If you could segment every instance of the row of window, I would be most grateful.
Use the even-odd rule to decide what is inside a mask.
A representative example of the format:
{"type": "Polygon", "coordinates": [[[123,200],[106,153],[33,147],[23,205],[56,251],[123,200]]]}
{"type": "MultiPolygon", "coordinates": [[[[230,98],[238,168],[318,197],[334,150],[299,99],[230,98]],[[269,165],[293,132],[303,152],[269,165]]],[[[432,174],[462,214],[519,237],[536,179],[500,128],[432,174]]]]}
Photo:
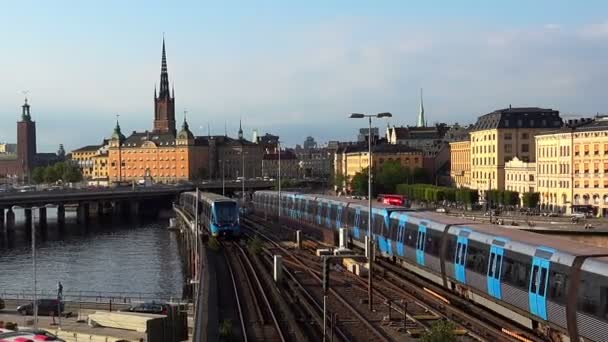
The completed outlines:
{"type": "Polygon", "coordinates": [[[506,178],[507,180],[516,181],[534,181],[534,175],[532,174],[506,174],[506,178]]]}
{"type": "Polygon", "coordinates": [[[569,181],[563,181],[549,180],[539,179],[539,186],[542,187],[547,187],[551,188],[555,187],[564,188],[569,188],[569,181]]]}
{"type": "MultiPolygon", "coordinates": [[[[593,144],[592,147],[592,153],[591,150],[591,145],[587,144],[583,145],[578,144],[574,146],[574,155],[577,156],[581,155],[582,151],[583,155],[588,156],[592,154],[595,155],[600,155],[600,144],[593,144]]],[[[608,144],[604,143],[606,144],[603,144],[603,153],[604,155],[608,155],[608,144]]]]}
{"type": "Polygon", "coordinates": [[[496,158],[494,157],[486,157],[482,158],[473,158],[473,165],[496,165],[496,158]]]}
{"type": "Polygon", "coordinates": [[[559,156],[557,146],[544,147],[544,146],[538,148],[539,157],[564,157],[570,156],[570,146],[559,146],[559,156]]]}
{"type": "MultiPolygon", "coordinates": [[[[504,147],[504,152],[507,153],[513,153],[513,148],[512,144],[505,144],[504,147]]],[[[524,153],[528,153],[529,151],[529,144],[521,144],[521,152],[524,153]]]]}
{"type": "MultiPolygon", "coordinates": [[[[569,175],[570,173],[570,167],[568,164],[564,163],[557,164],[553,163],[539,163],[537,166],[537,172],[539,175],[544,174],[565,174],[569,175]]],[[[576,163],[575,165],[575,173],[576,171],[576,163]]]]}
{"type": "MultiPolygon", "coordinates": [[[[590,196],[588,195],[583,195],[581,200],[581,196],[577,194],[577,195],[574,196],[574,204],[583,204],[587,205],[591,204],[590,201],[590,196]]],[[[592,196],[593,204],[599,205],[600,203],[600,195],[596,194],[592,196]]],[[[603,198],[604,205],[608,205],[608,195],[604,195],[603,198]]]]}
{"type": "Polygon", "coordinates": [[[473,173],[473,177],[477,179],[496,179],[496,173],[494,172],[488,172],[474,171],[473,173]]]}
{"type": "MultiPolygon", "coordinates": [[[[590,186],[590,181],[586,180],[582,182],[578,180],[575,180],[574,183],[574,187],[577,188],[581,188],[581,184],[582,184],[582,188],[589,188],[590,186]]],[[[598,180],[594,180],[596,181],[593,181],[593,188],[600,188],[600,183],[598,180]]],[[[606,180],[603,180],[603,188],[608,188],[608,179],[604,179],[606,180]]]]}
{"type": "Polygon", "coordinates": [[[522,186],[516,186],[506,185],[506,190],[512,191],[516,191],[520,193],[530,192],[534,192],[535,190],[536,189],[532,186],[528,187],[522,186]]]}

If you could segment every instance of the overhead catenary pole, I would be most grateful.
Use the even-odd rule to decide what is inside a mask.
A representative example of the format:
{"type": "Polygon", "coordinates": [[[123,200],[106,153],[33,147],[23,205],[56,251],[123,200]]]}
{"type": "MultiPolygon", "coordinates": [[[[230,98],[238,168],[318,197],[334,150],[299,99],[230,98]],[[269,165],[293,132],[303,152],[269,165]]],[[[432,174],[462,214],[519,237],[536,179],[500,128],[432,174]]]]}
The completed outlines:
{"type": "MultiPolygon", "coordinates": [[[[31,223],[32,249],[32,258],[33,280],[33,305],[34,325],[34,329],[38,329],[38,314],[37,291],[37,275],[36,252],[36,240],[35,221],[35,217],[32,217],[31,223]]],[[[35,215],[35,210],[38,208],[34,207],[32,208],[34,212],[32,215],[35,215]]]]}
{"type": "Polygon", "coordinates": [[[280,221],[281,211],[281,152],[280,141],[277,142],[278,152],[278,178],[277,176],[278,182],[278,202],[279,206],[278,211],[278,218],[280,221]]]}
{"type": "Polygon", "coordinates": [[[373,311],[373,292],[372,288],[373,268],[373,260],[374,240],[372,236],[372,169],[373,165],[372,160],[372,137],[371,126],[372,118],[388,118],[393,117],[391,113],[386,112],[373,115],[369,115],[357,113],[350,114],[350,118],[368,118],[368,163],[368,227],[366,249],[368,261],[368,306],[370,311],[373,311]]]}
{"type": "Polygon", "coordinates": [[[373,117],[369,116],[368,145],[368,162],[369,160],[368,169],[368,247],[369,270],[368,273],[368,306],[370,311],[374,310],[373,309],[373,302],[372,279],[372,269],[373,257],[372,253],[373,249],[373,241],[371,228],[372,224],[372,156],[372,143],[371,145],[372,135],[371,128],[372,118],[373,117]]]}

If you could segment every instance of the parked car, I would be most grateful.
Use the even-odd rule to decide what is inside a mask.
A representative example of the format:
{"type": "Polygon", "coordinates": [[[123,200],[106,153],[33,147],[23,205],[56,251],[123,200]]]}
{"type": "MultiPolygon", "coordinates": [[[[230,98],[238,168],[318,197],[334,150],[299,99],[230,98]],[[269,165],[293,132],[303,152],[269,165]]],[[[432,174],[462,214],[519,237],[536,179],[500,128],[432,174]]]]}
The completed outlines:
{"type": "Polygon", "coordinates": [[[142,313],[159,314],[167,315],[168,311],[168,305],[166,304],[155,302],[146,302],[134,305],[123,311],[142,313]]]}
{"type": "Polygon", "coordinates": [[[438,208],[435,211],[439,213],[446,213],[449,212],[445,209],[447,208],[442,207],[438,208]]]}
{"type": "Polygon", "coordinates": [[[45,330],[39,329],[34,329],[24,328],[17,331],[9,331],[4,333],[0,332],[0,342],[19,342],[34,341],[32,342],[41,341],[51,341],[64,342],[66,341],[49,332],[45,330]]]}
{"type": "MultiPolygon", "coordinates": [[[[58,315],[58,301],[55,299],[37,299],[38,307],[38,315],[58,315]]],[[[33,302],[22,305],[17,308],[17,312],[22,315],[33,315],[33,311],[34,307],[33,302]]],[[[64,303],[60,303],[60,308],[62,314],[64,311],[64,303]]]]}
{"type": "Polygon", "coordinates": [[[584,213],[580,212],[573,212],[571,215],[571,217],[579,219],[583,219],[587,217],[588,216],[584,213]]]}

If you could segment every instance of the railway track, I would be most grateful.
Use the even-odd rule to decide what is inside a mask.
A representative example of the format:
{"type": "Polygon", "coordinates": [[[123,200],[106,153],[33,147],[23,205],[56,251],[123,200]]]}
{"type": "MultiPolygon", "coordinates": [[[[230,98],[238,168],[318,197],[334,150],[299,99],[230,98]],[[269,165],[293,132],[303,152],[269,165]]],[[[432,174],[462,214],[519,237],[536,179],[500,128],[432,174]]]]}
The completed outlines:
{"type": "Polygon", "coordinates": [[[285,342],[286,340],[276,314],[273,308],[255,268],[248,255],[238,243],[234,242],[223,242],[222,245],[225,250],[225,256],[231,278],[237,304],[244,341],[278,341],[285,342]]]}
{"type": "MultiPolygon", "coordinates": [[[[382,315],[378,313],[372,313],[375,319],[368,319],[357,306],[364,303],[353,303],[353,299],[359,297],[357,288],[349,286],[343,286],[338,293],[333,287],[329,289],[329,296],[327,296],[327,305],[330,311],[337,313],[340,319],[337,325],[341,339],[348,341],[389,341],[393,340],[382,327],[382,315]]],[[[316,309],[322,311],[323,291],[321,287],[322,279],[315,270],[319,267],[318,258],[314,264],[302,259],[285,248],[273,238],[260,231],[258,223],[250,220],[243,220],[245,223],[244,228],[249,229],[254,232],[272,246],[269,250],[269,254],[281,254],[284,258],[284,264],[294,263],[298,268],[289,273],[291,280],[297,283],[302,290],[307,292],[310,299],[314,302],[316,309]]]]}
{"type": "MultiPolygon", "coordinates": [[[[460,330],[469,340],[492,341],[511,341],[515,342],[544,341],[541,338],[501,317],[481,308],[477,307],[461,298],[441,288],[410,274],[399,266],[394,265],[379,259],[374,266],[374,294],[383,300],[381,307],[388,307],[388,303],[400,298],[404,301],[398,302],[390,310],[402,316],[406,314],[405,325],[401,319],[401,328],[406,327],[405,331],[415,331],[419,329],[428,330],[431,323],[439,319],[447,319],[454,322],[459,326],[460,330]],[[404,305],[399,306],[398,303],[408,302],[406,312],[404,312],[404,305]],[[446,303],[445,298],[451,299],[446,303]]],[[[357,277],[354,277],[359,289],[367,291],[367,282],[357,277]]],[[[312,251],[323,244],[314,241],[308,248],[312,251]]],[[[256,220],[249,220],[253,225],[264,226],[256,220]]],[[[316,261],[318,266],[318,257],[316,261]]]]}

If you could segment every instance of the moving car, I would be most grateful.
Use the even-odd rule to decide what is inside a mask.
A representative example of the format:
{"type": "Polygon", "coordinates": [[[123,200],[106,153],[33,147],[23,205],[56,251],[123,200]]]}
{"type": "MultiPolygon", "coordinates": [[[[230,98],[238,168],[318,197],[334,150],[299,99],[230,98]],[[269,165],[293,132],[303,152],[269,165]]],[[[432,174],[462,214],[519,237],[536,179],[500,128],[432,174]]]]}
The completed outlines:
{"type": "MultiPolygon", "coordinates": [[[[37,299],[38,307],[38,315],[58,315],[58,301],[55,299],[37,299]]],[[[34,306],[32,301],[30,303],[22,305],[17,308],[17,312],[22,315],[33,315],[34,306]]],[[[63,314],[64,308],[64,303],[60,303],[60,309],[63,314]]]]}
{"type": "Polygon", "coordinates": [[[154,302],[147,302],[134,305],[123,311],[131,312],[144,313],[155,314],[159,314],[166,315],[168,312],[168,305],[166,304],[154,302]]]}

